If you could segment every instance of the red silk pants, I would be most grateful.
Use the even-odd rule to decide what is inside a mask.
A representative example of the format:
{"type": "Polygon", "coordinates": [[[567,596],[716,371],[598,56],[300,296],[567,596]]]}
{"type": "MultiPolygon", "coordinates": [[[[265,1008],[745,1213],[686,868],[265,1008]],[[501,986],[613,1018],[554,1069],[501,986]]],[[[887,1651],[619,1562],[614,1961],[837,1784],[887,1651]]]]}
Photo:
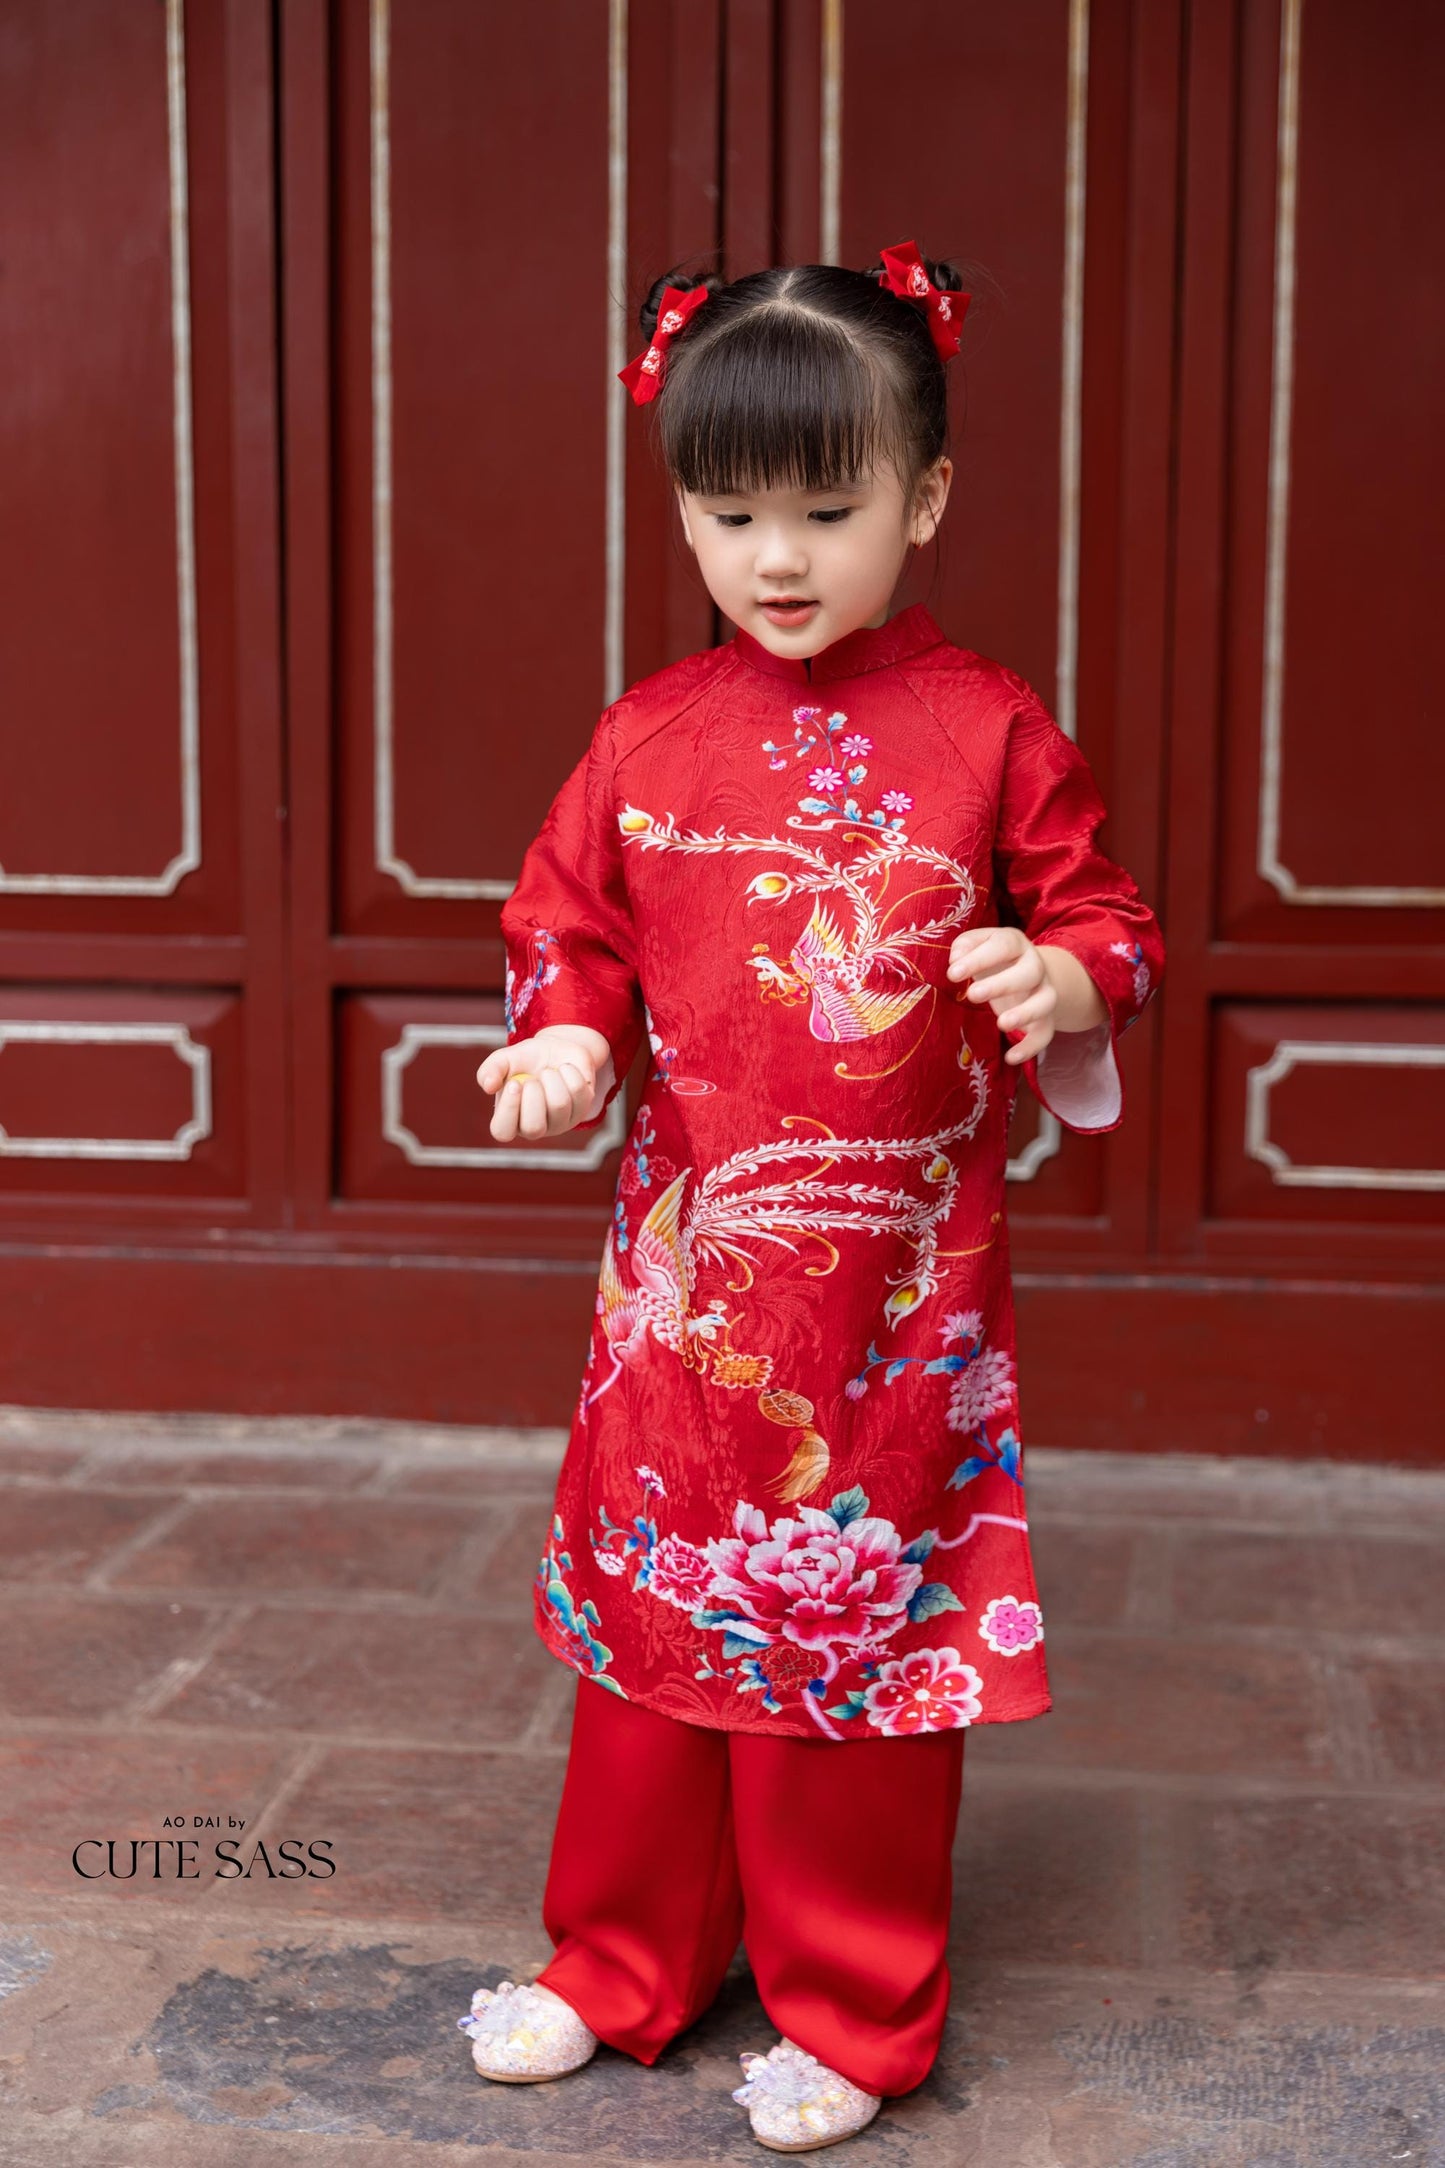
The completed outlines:
{"type": "Polygon", "coordinates": [[[839,1742],[724,1731],[666,1717],[579,1678],[568,1763],[543,1901],[543,1920],[556,1952],[537,1978],[571,2004],[602,2040],[648,2065],[710,2006],[742,1937],[764,2008],[779,2032],[869,2092],[900,2095],[920,2083],[936,2059],[951,1987],[945,1952],[952,1895],[951,1854],[962,1785],[964,1731],[839,1742]]]}

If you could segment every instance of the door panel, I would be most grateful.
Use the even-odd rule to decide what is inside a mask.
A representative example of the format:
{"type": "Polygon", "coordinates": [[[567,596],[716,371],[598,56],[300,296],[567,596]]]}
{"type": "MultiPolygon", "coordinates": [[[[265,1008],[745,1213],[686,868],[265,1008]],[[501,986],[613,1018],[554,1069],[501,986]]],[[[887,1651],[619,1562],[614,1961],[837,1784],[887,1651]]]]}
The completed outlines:
{"type": "Polygon", "coordinates": [[[277,1225],[285,1218],[282,1076],[280,741],[276,670],[272,250],[255,244],[269,213],[270,66],[265,9],[85,0],[63,9],[17,0],[0,25],[0,664],[0,1184],[13,1236],[192,1228],[211,1216],[220,1230],[277,1225]],[[263,149],[238,202],[231,159],[263,149]]]}
{"type": "MultiPolygon", "coordinates": [[[[1432,631],[1445,455],[1438,390],[1445,349],[1445,305],[1433,241],[1445,204],[1445,150],[1428,115],[1445,35],[1431,10],[1404,4],[1362,21],[1342,0],[1245,0],[1193,19],[1182,303],[1178,619],[1170,761],[1174,785],[1168,913],[1172,964],[1162,1069],[1167,1123],[1158,1179],[1164,1256],[1259,1274],[1263,1286],[1305,1267],[1316,1280],[1372,1281],[1353,1357],[1379,1374],[1370,1336],[1387,1328],[1386,1309],[1438,1296],[1445,1275],[1440,1156],[1445,1077],[1445,763],[1434,711],[1432,631]]],[[[1436,1419],[1417,1408],[1404,1422],[1440,1442],[1436,1419]]]]}

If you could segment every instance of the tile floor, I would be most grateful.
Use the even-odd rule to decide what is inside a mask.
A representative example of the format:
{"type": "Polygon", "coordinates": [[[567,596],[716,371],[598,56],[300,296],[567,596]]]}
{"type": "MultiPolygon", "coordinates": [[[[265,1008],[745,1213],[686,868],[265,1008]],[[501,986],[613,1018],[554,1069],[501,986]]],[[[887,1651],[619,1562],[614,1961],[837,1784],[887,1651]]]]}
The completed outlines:
{"type": "MultiPolygon", "coordinates": [[[[0,1415],[0,2154],[5,2168],[252,2168],[652,2162],[674,2168],[763,2158],[730,2094],[740,2049],[772,2040],[741,1954],[714,2009],[649,2072],[605,2048],[584,2073],[543,2088],[482,2085],[453,2026],[476,1983],[535,1972],[550,1951],[537,1911],[575,1684],[531,1632],[528,1587],[549,1509],[557,1436],[317,1423],[143,1421],[15,1412],[0,1415]],[[195,1835],[208,1870],[215,1842],[329,1841],[334,1877],[181,1878],[80,1879],[71,1852],[83,1840],[162,1836],[166,1816],[222,1818],[195,1835]]],[[[1030,1500],[1057,1705],[1050,1717],[971,1738],[959,1832],[953,2011],[935,2072],[832,2158],[866,2168],[1445,2168],[1445,1474],[1035,1451],[1030,1500]]]]}

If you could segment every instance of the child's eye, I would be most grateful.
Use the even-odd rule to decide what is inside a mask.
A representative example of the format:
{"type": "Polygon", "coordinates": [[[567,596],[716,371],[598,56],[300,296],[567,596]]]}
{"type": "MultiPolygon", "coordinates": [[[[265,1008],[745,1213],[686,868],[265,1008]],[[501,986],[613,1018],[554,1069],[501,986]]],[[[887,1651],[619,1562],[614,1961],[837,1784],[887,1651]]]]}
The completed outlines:
{"type": "Polygon", "coordinates": [[[845,507],[812,512],[809,516],[824,523],[833,524],[843,523],[850,516],[853,508],[845,507]]]}
{"type": "Polygon", "coordinates": [[[735,514],[724,513],[713,515],[721,527],[728,528],[737,527],[749,523],[751,515],[737,513],[735,514]]]}

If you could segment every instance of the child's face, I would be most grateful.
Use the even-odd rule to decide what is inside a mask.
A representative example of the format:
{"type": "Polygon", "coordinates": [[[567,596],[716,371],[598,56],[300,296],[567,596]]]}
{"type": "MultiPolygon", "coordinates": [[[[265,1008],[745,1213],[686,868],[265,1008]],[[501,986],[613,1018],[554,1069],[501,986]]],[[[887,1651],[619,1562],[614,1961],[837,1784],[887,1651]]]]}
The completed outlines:
{"type": "Polygon", "coordinates": [[[750,495],[708,496],[677,490],[684,530],[711,597],[730,620],[778,656],[807,659],[859,627],[883,625],[910,549],[931,539],[941,517],[951,481],[951,462],[944,458],[921,479],[911,505],[891,464],[878,467],[865,483],[818,494],[774,487],[750,495]]]}

